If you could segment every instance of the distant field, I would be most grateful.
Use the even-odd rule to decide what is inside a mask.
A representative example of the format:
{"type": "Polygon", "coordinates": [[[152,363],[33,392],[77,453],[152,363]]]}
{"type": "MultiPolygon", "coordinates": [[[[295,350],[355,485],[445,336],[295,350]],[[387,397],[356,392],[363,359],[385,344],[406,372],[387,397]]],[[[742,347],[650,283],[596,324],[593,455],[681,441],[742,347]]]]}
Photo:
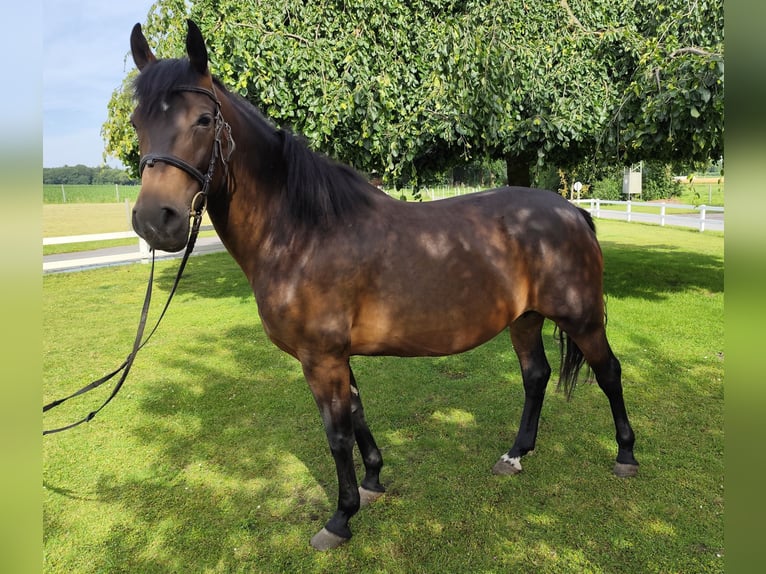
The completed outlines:
{"type": "Polygon", "coordinates": [[[43,185],[43,204],[95,203],[118,203],[127,199],[132,202],[136,200],[140,187],[139,185],[128,186],[112,184],[96,185],[43,185]]]}
{"type": "Polygon", "coordinates": [[[680,202],[695,205],[724,206],[724,181],[716,178],[702,178],[695,179],[693,184],[682,184],[682,195],[678,198],[680,202]]]}
{"type": "MultiPolygon", "coordinates": [[[[57,237],[106,233],[133,230],[130,220],[133,201],[119,203],[84,203],[46,204],[42,205],[43,221],[43,237],[57,237]]],[[[135,244],[136,238],[82,243],[72,243],[60,245],[52,245],[43,247],[43,254],[48,255],[135,244]]],[[[206,213],[203,219],[203,225],[211,225],[209,218],[206,213]]],[[[201,236],[214,235],[212,231],[202,232],[201,236]]]]}
{"type": "Polygon", "coordinates": [[[51,237],[103,233],[131,230],[130,217],[133,202],[129,201],[128,206],[124,203],[83,203],[43,204],[43,237],[51,237]]]}

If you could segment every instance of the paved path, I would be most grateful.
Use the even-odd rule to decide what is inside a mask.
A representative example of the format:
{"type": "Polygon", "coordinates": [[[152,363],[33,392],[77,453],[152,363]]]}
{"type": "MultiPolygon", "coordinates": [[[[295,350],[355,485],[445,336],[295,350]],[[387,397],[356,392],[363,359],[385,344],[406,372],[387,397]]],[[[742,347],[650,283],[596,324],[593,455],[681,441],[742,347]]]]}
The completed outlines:
{"type": "MultiPolygon", "coordinates": [[[[140,253],[137,242],[133,245],[50,255],[43,256],[43,273],[73,271],[145,261],[150,261],[146,253],[140,253]]],[[[198,238],[192,256],[226,250],[217,236],[198,238]]],[[[156,260],[182,257],[183,251],[172,253],[158,251],[155,256],[156,260]]]]}
{"type": "MultiPolygon", "coordinates": [[[[666,215],[665,220],[665,225],[670,226],[688,227],[698,229],[700,224],[699,214],[690,213],[688,214],[678,214],[666,215]]],[[[724,213],[708,211],[706,214],[705,225],[705,231],[724,231],[724,213]]],[[[632,222],[639,222],[659,225],[660,221],[660,217],[659,213],[644,213],[635,211],[630,214],[632,222]]],[[[605,206],[600,209],[599,217],[605,219],[610,219],[627,221],[627,213],[624,211],[610,210],[605,206]]],[[[587,205],[584,204],[580,206],[587,209],[587,205]]]]}

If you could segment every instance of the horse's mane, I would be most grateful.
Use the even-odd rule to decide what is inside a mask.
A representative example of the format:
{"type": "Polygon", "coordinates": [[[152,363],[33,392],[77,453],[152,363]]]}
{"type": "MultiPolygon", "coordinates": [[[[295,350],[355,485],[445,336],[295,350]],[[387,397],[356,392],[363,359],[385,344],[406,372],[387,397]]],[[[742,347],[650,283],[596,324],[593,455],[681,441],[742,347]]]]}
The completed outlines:
{"type": "Polygon", "coordinates": [[[248,100],[229,91],[216,79],[216,84],[245,120],[247,127],[258,132],[258,137],[264,144],[272,146],[275,156],[281,158],[281,176],[278,182],[282,196],[283,215],[288,217],[294,222],[307,227],[328,227],[371,205],[371,192],[378,192],[361,174],[349,166],[335,161],[323,154],[312,151],[302,137],[285,128],[277,128],[248,100]]]}
{"type": "Polygon", "coordinates": [[[278,134],[282,142],[282,157],[286,166],[285,199],[285,206],[292,218],[305,225],[325,227],[344,220],[349,215],[371,206],[371,195],[370,191],[374,189],[364,177],[351,167],[334,161],[323,155],[310,150],[303,140],[287,130],[279,130],[278,134]]]}

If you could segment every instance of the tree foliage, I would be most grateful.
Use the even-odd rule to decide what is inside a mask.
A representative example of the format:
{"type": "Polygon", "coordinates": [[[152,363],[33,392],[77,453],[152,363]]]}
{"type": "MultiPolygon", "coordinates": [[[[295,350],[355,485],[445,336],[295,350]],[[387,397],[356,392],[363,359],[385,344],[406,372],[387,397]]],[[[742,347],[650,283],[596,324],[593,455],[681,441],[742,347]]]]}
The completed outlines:
{"type": "MultiPolygon", "coordinates": [[[[312,146],[369,173],[377,172],[394,181],[440,170],[474,159],[507,160],[509,179],[528,184],[530,167],[543,164],[572,165],[584,159],[627,162],[638,159],[687,160],[721,156],[723,149],[723,13],[722,0],[670,0],[659,5],[645,0],[526,0],[328,0],[320,3],[297,0],[198,0],[188,9],[182,0],[158,0],[150,12],[144,29],[158,56],[175,57],[184,53],[185,17],[194,18],[207,38],[212,71],[231,89],[246,97],[274,122],[303,134],[312,146]]],[[[108,151],[128,165],[137,166],[137,144],[127,119],[132,108],[128,78],[112,98],[103,131],[108,151]]]]}
{"type": "Polygon", "coordinates": [[[105,166],[97,167],[90,167],[80,164],[73,166],[67,166],[52,168],[43,168],[43,184],[83,185],[116,184],[126,185],[138,183],[137,181],[131,178],[125,170],[118,169],[105,166]]]}

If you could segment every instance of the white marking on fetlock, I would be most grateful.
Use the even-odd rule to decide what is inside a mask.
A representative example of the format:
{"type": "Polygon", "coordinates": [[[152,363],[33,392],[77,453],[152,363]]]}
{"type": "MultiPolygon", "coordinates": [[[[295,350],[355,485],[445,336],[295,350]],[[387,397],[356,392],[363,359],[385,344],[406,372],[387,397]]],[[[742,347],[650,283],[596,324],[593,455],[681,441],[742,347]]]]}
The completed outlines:
{"type": "Polygon", "coordinates": [[[521,471],[522,467],[520,463],[521,457],[510,457],[507,453],[502,455],[501,460],[509,464],[519,471],[521,471]]]}

